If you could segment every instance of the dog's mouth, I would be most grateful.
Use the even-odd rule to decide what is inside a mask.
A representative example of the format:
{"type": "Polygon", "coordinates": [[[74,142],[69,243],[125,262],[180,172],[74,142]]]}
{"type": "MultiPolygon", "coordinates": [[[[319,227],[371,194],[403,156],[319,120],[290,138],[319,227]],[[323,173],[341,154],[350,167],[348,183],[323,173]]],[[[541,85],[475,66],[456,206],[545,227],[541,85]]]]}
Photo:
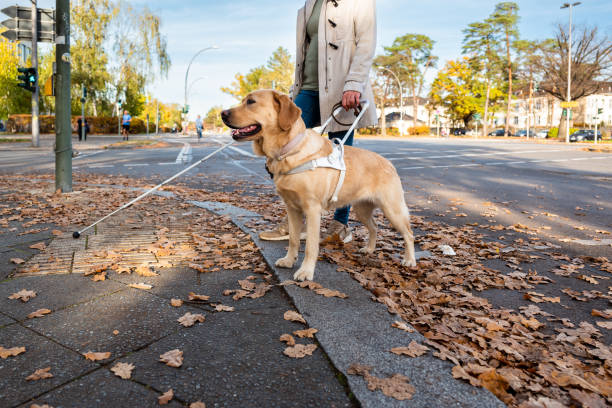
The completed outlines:
{"type": "Polygon", "coordinates": [[[261,131],[261,125],[257,124],[253,124],[245,127],[239,128],[234,128],[231,133],[234,140],[238,140],[243,139],[256,134],[261,131]]]}

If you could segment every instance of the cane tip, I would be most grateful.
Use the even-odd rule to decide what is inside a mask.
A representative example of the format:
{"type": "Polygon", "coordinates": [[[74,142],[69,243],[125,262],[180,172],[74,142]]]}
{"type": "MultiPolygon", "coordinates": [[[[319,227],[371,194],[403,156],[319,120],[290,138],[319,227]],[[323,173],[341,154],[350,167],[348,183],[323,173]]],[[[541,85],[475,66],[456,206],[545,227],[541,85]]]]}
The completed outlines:
{"type": "Polygon", "coordinates": [[[74,231],[72,235],[74,239],[78,239],[80,237],[80,233],[78,231],[74,231]]]}

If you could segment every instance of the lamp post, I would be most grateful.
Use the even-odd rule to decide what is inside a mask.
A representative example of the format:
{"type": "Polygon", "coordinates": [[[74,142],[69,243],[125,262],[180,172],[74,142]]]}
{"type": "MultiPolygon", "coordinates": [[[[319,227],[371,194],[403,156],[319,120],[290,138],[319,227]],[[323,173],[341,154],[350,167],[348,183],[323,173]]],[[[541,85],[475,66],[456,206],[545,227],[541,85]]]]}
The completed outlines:
{"type": "MultiPolygon", "coordinates": [[[[569,8],[569,29],[568,52],[568,64],[567,87],[567,99],[568,105],[571,101],[571,58],[572,36],[572,9],[573,7],[581,4],[581,2],[575,2],[573,3],[564,3],[561,9],[569,8]]],[[[570,123],[570,119],[571,107],[568,106],[566,109],[566,130],[567,128],[566,137],[566,143],[569,143],[570,123]]]]}
{"type": "Polygon", "coordinates": [[[206,76],[201,76],[203,77],[199,77],[194,80],[188,85],[188,89],[187,93],[188,97],[191,95],[194,84],[201,80],[209,78],[206,76]]]}
{"type": "MultiPolygon", "coordinates": [[[[399,88],[400,92],[400,134],[403,138],[404,135],[403,118],[403,91],[401,83],[398,76],[391,70],[389,68],[383,67],[378,67],[378,69],[387,71],[391,73],[394,77],[398,83],[399,88]]],[[[384,115],[384,105],[382,114],[384,115]]]]}
{"type": "Polygon", "coordinates": [[[190,67],[193,62],[197,56],[204,52],[208,50],[214,49],[218,49],[219,47],[215,45],[208,47],[202,49],[195,53],[191,59],[191,60],[188,65],[185,76],[184,93],[184,98],[185,108],[187,107],[188,87],[188,78],[190,67]]]}

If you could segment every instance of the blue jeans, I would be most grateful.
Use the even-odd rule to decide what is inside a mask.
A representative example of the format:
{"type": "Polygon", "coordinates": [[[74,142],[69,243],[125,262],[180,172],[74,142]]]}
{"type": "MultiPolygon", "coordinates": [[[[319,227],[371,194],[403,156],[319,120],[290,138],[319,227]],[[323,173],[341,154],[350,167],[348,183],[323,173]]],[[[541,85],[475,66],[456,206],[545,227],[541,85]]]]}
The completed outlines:
{"type": "MultiPolygon", "coordinates": [[[[294,102],[302,111],[302,118],[305,122],[306,128],[312,128],[321,125],[319,102],[319,95],[318,91],[306,90],[301,90],[294,102]]],[[[350,206],[339,208],[335,210],[334,219],[345,225],[348,225],[350,206]]],[[[341,140],[345,135],[346,131],[341,131],[337,132],[328,132],[329,140],[337,138],[341,140]]],[[[344,144],[352,147],[353,143],[354,130],[352,131],[344,144]]]]}

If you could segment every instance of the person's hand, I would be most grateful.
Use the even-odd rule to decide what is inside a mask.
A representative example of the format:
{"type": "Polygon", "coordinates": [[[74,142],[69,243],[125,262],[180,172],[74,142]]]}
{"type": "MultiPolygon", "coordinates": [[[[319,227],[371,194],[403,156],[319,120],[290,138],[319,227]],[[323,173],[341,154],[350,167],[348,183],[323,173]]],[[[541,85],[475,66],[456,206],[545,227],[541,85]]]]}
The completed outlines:
{"type": "Polygon", "coordinates": [[[342,104],[343,108],[347,111],[351,109],[357,109],[359,106],[360,97],[360,93],[356,91],[345,91],[343,94],[342,100],[342,104]]]}

